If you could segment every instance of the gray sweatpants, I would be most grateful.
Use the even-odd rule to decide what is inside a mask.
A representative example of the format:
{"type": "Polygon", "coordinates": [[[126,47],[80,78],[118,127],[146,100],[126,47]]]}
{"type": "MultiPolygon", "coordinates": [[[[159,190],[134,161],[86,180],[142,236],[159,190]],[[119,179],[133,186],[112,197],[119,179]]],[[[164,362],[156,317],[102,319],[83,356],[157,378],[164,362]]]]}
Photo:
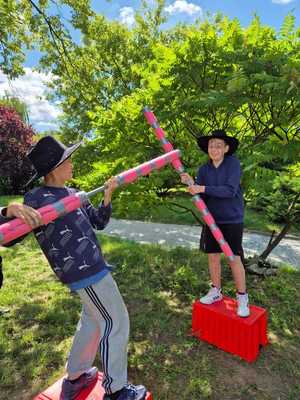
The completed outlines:
{"type": "Polygon", "coordinates": [[[83,304],[81,317],[78,323],[76,332],[68,359],[67,364],[67,370],[69,379],[74,379],[84,372],[92,366],[98,349],[99,348],[104,376],[102,384],[106,393],[110,394],[121,389],[127,382],[127,348],[129,333],[129,319],[127,310],[116,283],[109,272],[100,282],[88,287],[77,291],[83,304]]]}

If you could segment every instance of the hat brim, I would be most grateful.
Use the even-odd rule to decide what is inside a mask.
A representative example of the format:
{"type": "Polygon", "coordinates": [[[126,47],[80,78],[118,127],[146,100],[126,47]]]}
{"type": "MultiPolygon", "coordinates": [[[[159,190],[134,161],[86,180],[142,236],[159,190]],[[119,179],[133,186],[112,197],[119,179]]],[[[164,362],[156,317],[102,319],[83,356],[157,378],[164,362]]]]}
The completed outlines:
{"type": "Polygon", "coordinates": [[[45,174],[43,174],[35,173],[25,185],[25,187],[26,187],[35,180],[41,178],[41,177],[46,175],[51,172],[59,166],[65,161],[79,148],[82,143],[82,141],[79,142],[69,147],[65,150],[63,155],[59,162],[50,170],[45,174]]]}
{"type": "Polygon", "coordinates": [[[203,136],[197,139],[197,143],[200,149],[204,152],[208,154],[208,144],[209,140],[214,139],[218,139],[223,140],[229,147],[229,151],[225,154],[229,155],[232,155],[237,149],[239,145],[239,141],[236,138],[228,136],[219,138],[214,136],[203,136]]]}

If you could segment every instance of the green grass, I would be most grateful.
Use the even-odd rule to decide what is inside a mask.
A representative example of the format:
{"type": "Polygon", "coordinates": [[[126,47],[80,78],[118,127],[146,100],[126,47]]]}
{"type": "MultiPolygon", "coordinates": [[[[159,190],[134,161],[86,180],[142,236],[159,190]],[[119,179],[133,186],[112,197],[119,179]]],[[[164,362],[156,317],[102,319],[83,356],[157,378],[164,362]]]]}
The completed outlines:
{"type": "MultiPolygon", "coordinates": [[[[129,349],[129,377],[131,381],[145,384],[153,393],[155,400],[199,400],[203,399],[230,400],[234,399],[247,400],[296,400],[300,398],[300,273],[289,269],[281,270],[278,276],[261,279],[254,276],[247,277],[251,302],[268,309],[270,344],[261,350],[258,360],[251,364],[189,336],[191,325],[191,304],[195,298],[208,289],[207,258],[198,252],[184,249],[165,249],[158,246],[139,245],[132,242],[101,236],[101,242],[108,261],[118,266],[114,275],[129,311],[131,322],[131,333],[129,349]]],[[[65,362],[80,312],[80,305],[77,297],[71,296],[66,288],[57,281],[33,238],[27,238],[24,242],[8,249],[0,249],[4,260],[5,285],[0,292],[0,305],[10,311],[0,317],[0,400],[28,400],[54,382],[63,374],[65,362]]],[[[229,269],[223,267],[224,293],[233,296],[235,291],[229,269]]]]}
{"type": "Polygon", "coordinates": [[[9,202],[13,201],[17,201],[21,202],[23,201],[23,197],[21,196],[17,196],[17,195],[15,196],[0,196],[0,205],[2,206],[6,206],[9,202]]]}

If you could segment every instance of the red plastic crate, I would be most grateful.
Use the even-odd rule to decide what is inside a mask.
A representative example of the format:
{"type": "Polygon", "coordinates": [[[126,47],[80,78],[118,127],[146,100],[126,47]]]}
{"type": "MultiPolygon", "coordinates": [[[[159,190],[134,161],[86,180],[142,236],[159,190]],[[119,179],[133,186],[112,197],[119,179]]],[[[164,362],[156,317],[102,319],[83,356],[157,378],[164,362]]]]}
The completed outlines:
{"type": "Polygon", "coordinates": [[[265,309],[250,304],[250,316],[246,318],[238,317],[236,313],[237,305],[237,301],[228,297],[223,297],[223,300],[210,305],[201,304],[198,300],[194,302],[192,316],[192,335],[211,344],[212,344],[225,351],[239,356],[249,362],[253,362],[258,356],[260,346],[264,346],[268,343],[267,334],[267,313],[265,309]]]}
{"type": "MultiPolygon", "coordinates": [[[[77,396],[76,400],[103,400],[104,391],[101,385],[103,374],[99,372],[97,382],[93,385],[86,389],[82,390],[82,392],[77,396]]],[[[34,398],[34,400],[59,400],[61,390],[61,386],[63,378],[62,378],[56,382],[51,386],[47,389],[34,398]]],[[[148,392],[145,400],[154,400],[150,392],[148,392]]]]}

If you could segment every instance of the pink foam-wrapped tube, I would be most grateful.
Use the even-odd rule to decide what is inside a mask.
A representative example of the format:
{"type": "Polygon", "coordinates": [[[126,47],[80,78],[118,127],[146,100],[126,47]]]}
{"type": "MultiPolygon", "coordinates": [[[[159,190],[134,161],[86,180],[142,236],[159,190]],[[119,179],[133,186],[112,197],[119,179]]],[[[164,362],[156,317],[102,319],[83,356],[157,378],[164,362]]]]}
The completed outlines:
{"type": "Polygon", "coordinates": [[[62,201],[65,207],[67,213],[75,210],[76,209],[81,207],[82,203],[82,202],[79,196],[73,195],[72,196],[68,196],[67,198],[62,199],[62,201]]]}
{"type": "MultiPolygon", "coordinates": [[[[155,128],[155,133],[158,139],[161,140],[165,138],[165,134],[163,130],[161,129],[163,128],[157,128],[156,130],[155,128]]],[[[173,150],[173,147],[172,148],[173,150]]]]}
{"type": "Polygon", "coordinates": [[[179,150],[174,150],[164,155],[151,160],[136,167],[124,172],[118,176],[118,180],[122,183],[128,183],[132,182],[137,179],[141,175],[148,175],[152,170],[159,169],[163,167],[167,164],[177,160],[180,155],[179,150]]]}
{"type": "Polygon", "coordinates": [[[201,212],[205,210],[207,208],[205,204],[202,199],[198,196],[198,199],[196,200],[194,200],[194,202],[197,207],[201,212]]]}
{"type": "MultiPolygon", "coordinates": [[[[81,201],[79,196],[75,195],[70,195],[63,199],[52,204],[42,207],[38,210],[41,215],[41,219],[45,225],[63,215],[76,209],[81,206],[81,201]]],[[[32,229],[29,225],[25,224],[21,219],[17,218],[0,226],[0,245],[7,243],[20,237],[30,232],[32,229]]]]}
{"type": "Polygon", "coordinates": [[[156,118],[152,112],[150,111],[145,111],[144,114],[149,124],[151,125],[156,122],[156,118]]]}
{"type": "Polygon", "coordinates": [[[164,166],[165,164],[165,163],[163,159],[158,159],[156,162],[157,167],[160,168],[164,166]]]}
{"type": "MultiPolygon", "coordinates": [[[[69,212],[73,211],[81,206],[87,197],[91,196],[99,192],[105,190],[105,186],[101,187],[87,194],[83,192],[68,196],[54,203],[41,207],[38,211],[40,212],[43,224],[46,224],[69,212]]],[[[128,170],[117,176],[119,184],[134,182],[140,175],[148,175],[152,170],[159,169],[168,164],[177,160],[180,156],[180,150],[173,150],[173,151],[149,161],[134,168],[128,170]]],[[[0,226],[0,246],[13,240],[30,232],[33,229],[28,225],[24,223],[19,219],[15,219],[0,226]]]]}
{"type": "Polygon", "coordinates": [[[224,239],[223,236],[223,235],[219,228],[218,228],[214,230],[213,233],[213,234],[215,238],[218,242],[223,239],[224,239]]]}
{"type": "Polygon", "coordinates": [[[163,144],[163,148],[165,152],[168,152],[173,150],[173,146],[168,142],[168,143],[163,144]]]}
{"type": "Polygon", "coordinates": [[[180,160],[181,159],[178,159],[174,161],[173,160],[172,164],[176,171],[180,172],[183,171],[183,166],[180,160]]]}
{"type": "Polygon", "coordinates": [[[220,245],[221,248],[223,252],[228,258],[233,259],[234,259],[234,255],[230,247],[226,241],[224,244],[220,245]]]}
{"type": "Polygon", "coordinates": [[[137,179],[138,176],[136,171],[135,169],[131,169],[122,174],[122,178],[124,179],[124,183],[126,183],[127,184],[132,182],[137,179]]]}
{"type": "Polygon", "coordinates": [[[208,215],[203,216],[203,218],[207,224],[207,225],[211,225],[215,223],[214,219],[211,214],[206,214],[208,215]]]}
{"type": "Polygon", "coordinates": [[[143,176],[147,175],[152,171],[151,164],[147,163],[143,164],[139,167],[139,169],[141,172],[143,176]]]}

